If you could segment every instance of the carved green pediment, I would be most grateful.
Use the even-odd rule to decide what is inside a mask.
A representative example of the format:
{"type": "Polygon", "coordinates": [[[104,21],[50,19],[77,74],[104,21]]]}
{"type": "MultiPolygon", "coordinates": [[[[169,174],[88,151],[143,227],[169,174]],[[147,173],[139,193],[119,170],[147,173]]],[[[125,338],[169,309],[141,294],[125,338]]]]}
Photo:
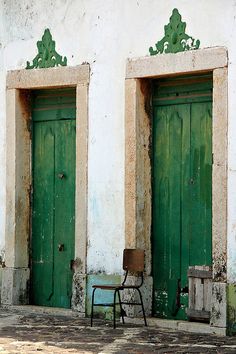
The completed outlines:
{"type": "Polygon", "coordinates": [[[57,53],[55,49],[55,42],[56,41],[52,40],[52,36],[49,29],[45,29],[44,33],[42,37],[42,40],[37,42],[38,53],[34,59],[33,60],[31,66],[29,61],[27,61],[27,64],[26,69],[41,68],[46,68],[53,67],[61,65],[62,66],[66,66],[67,64],[67,59],[66,57],[62,58],[62,56],[57,53]]]}
{"type": "Polygon", "coordinates": [[[182,21],[181,15],[179,14],[178,9],[174,8],[168,24],[164,26],[165,36],[159,41],[155,45],[157,49],[149,48],[150,55],[154,55],[164,53],[175,53],[184,51],[189,50],[198,49],[200,45],[200,41],[194,39],[190,36],[185,33],[186,27],[186,23],[182,21]]]}

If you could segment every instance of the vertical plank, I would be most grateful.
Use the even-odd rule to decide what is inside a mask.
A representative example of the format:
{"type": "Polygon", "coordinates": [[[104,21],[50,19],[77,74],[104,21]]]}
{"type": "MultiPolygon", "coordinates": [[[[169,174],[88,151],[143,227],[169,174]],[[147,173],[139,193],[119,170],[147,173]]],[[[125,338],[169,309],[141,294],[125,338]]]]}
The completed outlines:
{"type": "MultiPolygon", "coordinates": [[[[183,118],[181,110],[178,106],[172,105],[174,106],[166,107],[166,111],[168,122],[169,134],[168,169],[169,189],[168,199],[169,199],[169,218],[168,222],[169,228],[168,238],[170,243],[169,250],[169,260],[170,270],[169,275],[171,279],[175,280],[176,284],[181,277],[180,272],[181,261],[180,256],[181,230],[180,216],[181,210],[180,197],[182,186],[181,187],[182,145],[182,120],[183,118]]],[[[176,293],[171,296],[176,296],[176,293]]]]}
{"type": "Polygon", "coordinates": [[[34,304],[50,306],[53,293],[53,271],[54,253],[53,249],[54,225],[54,175],[55,167],[54,163],[55,143],[55,135],[52,122],[45,123],[37,122],[34,126],[33,132],[34,136],[33,157],[33,201],[32,224],[32,275],[33,287],[32,292],[34,304]]]}
{"type": "Polygon", "coordinates": [[[34,129],[33,134],[34,147],[33,152],[33,209],[32,228],[33,298],[33,304],[70,308],[72,288],[72,272],[70,268],[70,261],[74,258],[75,226],[75,141],[76,133],[75,112],[75,90],[64,89],[56,92],[51,90],[35,92],[33,110],[34,129]],[[60,252],[58,245],[63,245],[60,252]]]}
{"type": "Polygon", "coordinates": [[[211,145],[211,136],[212,132],[211,123],[211,102],[206,102],[202,103],[192,103],[191,122],[191,179],[192,183],[191,188],[191,214],[192,220],[191,231],[190,265],[210,265],[212,261],[211,260],[211,215],[212,211],[211,206],[211,174],[212,168],[211,145]]]}
{"type": "Polygon", "coordinates": [[[182,145],[181,150],[182,154],[181,165],[182,170],[181,173],[181,233],[181,287],[183,288],[188,285],[187,270],[189,266],[190,259],[189,258],[189,250],[190,244],[189,236],[191,233],[191,225],[192,223],[190,209],[191,211],[191,205],[190,190],[191,188],[190,181],[190,131],[191,127],[190,104],[186,104],[181,106],[182,124],[182,145]]]}
{"type": "Polygon", "coordinates": [[[190,277],[189,280],[189,307],[190,309],[194,309],[195,305],[194,298],[194,282],[192,277],[190,277]]]}
{"type": "Polygon", "coordinates": [[[203,297],[204,299],[203,292],[203,286],[202,282],[200,278],[195,278],[195,309],[201,311],[202,311],[204,306],[203,305],[203,297]]]}
{"type": "Polygon", "coordinates": [[[54,252],[55,256],[54,275],[54,306],[65,307],[70,307],[70,303],[72,278],[72,272],[70,268],[70,260],[74,260],[74,241],[75,219],[75,128],[76,130],[75,121],[71,120],[65,121],[55,121],[55,129],[57,133],[55,155],[55,233],[54,252]],[[60,244],[64,246],[62,251],[59,251],[58,247],[60,244]],[[60,176],[64,174],[64,178],[60,176]]]}
{"type": "Polygon", "coordinates": [[[189,239],[190,247],[190,265],[199,265],[199,260],[201,263],[201,252],[203,248],[199,247],[202,241],[201,240],[201,234],[202,230],[201,227],[200,194],[200,130],[200,119],[197,108],[199,107],[201,112],[201,104],[195,103],[191,105],[191,148],[190,152],[191,156],[190,181],[191,205],[191,219],[192,221],[191,226],[190,241],[189,239]]]}
{"type": "Polygon", "coordinates": [[[212,292],[212,279],[204,279],[204,310],[209,311],[211,311],[212,292]]]}

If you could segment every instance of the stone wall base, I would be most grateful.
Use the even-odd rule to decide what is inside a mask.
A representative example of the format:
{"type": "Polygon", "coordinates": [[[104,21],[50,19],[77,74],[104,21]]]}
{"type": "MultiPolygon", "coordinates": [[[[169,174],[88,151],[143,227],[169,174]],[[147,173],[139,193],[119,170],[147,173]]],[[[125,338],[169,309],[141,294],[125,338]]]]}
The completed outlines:
{"type": "Polygon", "coordinates": [[[213,282],[212,285],[212,298],[211,307],[210,324],[211,326],[224,328],[225,326],[226,328],[226,314],[227,296],[226,298],[227,285],[226,283],[218,282],[213,282]]]}
{"type": "Polygon", "coordinates": [[[72,294],[71,305],[72,310],[76,311],[80,317],[85,317],[86,311],[86,287],[87,275],[83,273],[79,273],[75,272],[73,276],[72,290],[72,294]]]}
{"type": "Polygon", "coordinates": [[[1,301],[1,305],[25,305],[29,303],[29,286],[30,272],[29,268],[11,268],[7,267],[2,269],[2,278],[1,301]]]}
{"type": "MultiPolygon", "coordinates": [[[[144,279],[144,283],[140,289],[142,295],[144,306],[146,316],[151,316],[152,312],[152,308],[153,286],[153,278],[150,276],[146,276],[144,279]]],[[[140,302],[139,296],[137,291],[132,289],[130,289],[121,292],[122,301],[133,302],[140,302]]],[[[142,310],[141,306],[127,305],[123,305],[124,309],[126,313],[127,317],[142,317],[142,310]]],[[[134,276],[128,276],[127,280],[127,284],[136,285],[140,284],[140,280],[138,277],[134,276]]]]}

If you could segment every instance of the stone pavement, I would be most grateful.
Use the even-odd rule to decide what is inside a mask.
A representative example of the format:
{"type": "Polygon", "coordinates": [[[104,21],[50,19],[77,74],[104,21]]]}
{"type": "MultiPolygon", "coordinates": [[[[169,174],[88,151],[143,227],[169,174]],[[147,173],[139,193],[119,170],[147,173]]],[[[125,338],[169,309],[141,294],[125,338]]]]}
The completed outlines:
{"type": "Polygon", "coordinates": [[[95,320],[95,326],[91,328],[89,319],[82,319],[72,315],[67,316],[30,312],[20,310],[0,308],[0,353],[18,353],[16,354],[46,353],[155,353],[236,353],[236,337],[225,337],[212,335],[198,334],[169,330],[160,330],[160,328],[150,327],[145,328],[141,325],[119,324],[117,329],[113,330],[111,323],[99,320],[95,320]]]}

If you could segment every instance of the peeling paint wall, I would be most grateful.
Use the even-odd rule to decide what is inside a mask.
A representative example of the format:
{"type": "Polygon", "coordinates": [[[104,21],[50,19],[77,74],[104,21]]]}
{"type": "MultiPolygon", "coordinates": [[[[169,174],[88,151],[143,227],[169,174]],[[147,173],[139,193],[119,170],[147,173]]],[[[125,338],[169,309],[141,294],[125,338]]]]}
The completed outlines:
{"type": "MultiPolygon", "coordinates": [[[[3,22],[1,17],[0,26],[0,128],[0,185],[0,206],[1,204],[0,213],[0,254],[5,250],[4,244],[5,216],[5,174],[6,172],[5,167],[6,163],[5,156],[5,129],[6,125],[5,118],[5,77],[5,73],[3,60],[4,40],[4,27],[3,22]]],[[[0,5],[0,13],[3,14],[3,3],[1,0],[0,5]]]]}
{"type": "MultiPolygon", "coordinates": [[[[148,55],[148,48],[162,38],[164,25],[167,24],[173,8],[177,7],[187,25],[187,33],[201,40],[201,48],[215,46],[224,46],[228,48],[229,57],[228,136],[228,188],[227,243],[228,251],[220,261],[223,265],[227,257],[227,270],[221,270],[227,273],[228,283],[236,283],[236,140],[235,136],[236,128],[235,112],[236,108],[236,1],[210,0],[189,1],[183,0],[111,0],[107,1],[99,0],[57,0],[51,1],[21,0],[1,0],[0,5],[0,206],[0,253],[4,250],[6,161],[5,156],[6,127],[5,110],[5,82],[7,70],[26,68],[26,60],[32,60],[37,53],[36,42],[40,40],[45,28],[50,28],[58,52],[68,57],[68,65],[72,66],[87,62],[91,65],[91,77],[89,91],[88,192],[88,226],[87,273],[96,273],[121,274],[122,252],[125,244],[124,233],[124,84],[126,60],[129,57],[139,57],[148,55]]],[[[142,233],[143,225],[139,225],[138,233],[142,233]]],[[[143,244],[150,246],[145,239],[143,244]]]]}

